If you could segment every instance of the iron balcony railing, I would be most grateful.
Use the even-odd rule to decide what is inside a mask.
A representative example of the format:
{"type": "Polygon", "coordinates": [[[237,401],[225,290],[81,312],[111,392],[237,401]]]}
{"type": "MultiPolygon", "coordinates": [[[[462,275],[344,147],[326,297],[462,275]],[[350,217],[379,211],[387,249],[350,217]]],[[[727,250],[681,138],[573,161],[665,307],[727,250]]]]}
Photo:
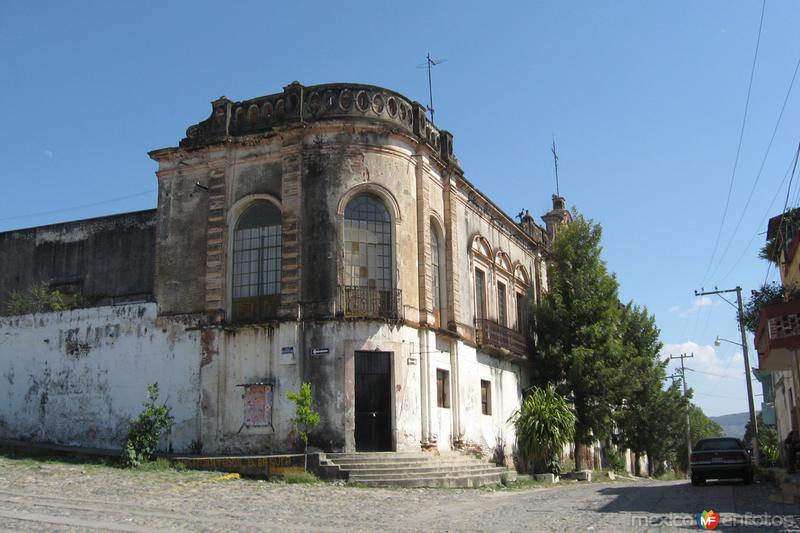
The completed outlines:
{"type": "Polygon", "coordinates": [[[377,318],[389,320],[402,320],[402,291],[398,289],[381,289],[357,286],[340,286],[340,308],[345,318],[377,318]]]}
{"type": "Polygon", "coordinates": [[[507,350],[523,357],[527,351],[527,340],[524,334],[517,331],[503,326],[496,322],[486,319],[476,319],[476,341],[479,346],[499,350],[507,350]]]}

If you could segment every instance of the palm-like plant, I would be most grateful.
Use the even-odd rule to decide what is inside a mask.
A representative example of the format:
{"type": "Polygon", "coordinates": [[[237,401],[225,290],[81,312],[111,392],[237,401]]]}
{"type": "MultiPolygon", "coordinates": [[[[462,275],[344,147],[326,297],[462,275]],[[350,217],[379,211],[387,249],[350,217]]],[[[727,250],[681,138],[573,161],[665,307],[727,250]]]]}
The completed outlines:
{"type": "Polygon", "coordinates": [[[517,436],[518,445],[524,461],[528,463],[533,462],[534,470],[541,472],[547,469],[551,471],[557,469],[559,456],[564,445],[572,441],[574,437],[576,419],[574,411],[566,399],[558,393],[552,384],[544,388],[534,387],[530,390],[519,409],[515,411],[508,421],[514,424],[517,436]]]}

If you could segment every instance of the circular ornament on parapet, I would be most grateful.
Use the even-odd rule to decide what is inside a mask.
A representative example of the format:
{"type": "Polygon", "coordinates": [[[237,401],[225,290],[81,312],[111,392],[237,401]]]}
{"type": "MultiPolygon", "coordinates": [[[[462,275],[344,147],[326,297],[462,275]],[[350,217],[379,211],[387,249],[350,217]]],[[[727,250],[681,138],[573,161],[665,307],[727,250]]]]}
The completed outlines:
{"type": "Polygon", "coordinates": [[[399,107],[399,117],[402,122],[406,122],[407,112],[407,107],[401,104],[399,107]]]}
{"type": "Polygon", "coordinates": [[[348,89],[346,89],[341,92],[339,100],[339,105],[343,111],[348,111],[351,107],[353,103],[353,97],[352,92],[348,89]]]}
{"type": "Polygon", "coordinates": [[[383,95],[377,92],[372,99],[372,109],[376,114],[380,114],[383,112],[385,105],[385,101],[383,95]]]}
{"type": "Polygon", "coordinates": [[[273,106],[271,102],[267,101],[262,106],[261,115],[264,120],[268,120],[272,118],[274,111],[273,106]]]}
{"type": "Polygon", "coordinates": [[[387,101],[387,108],[388,114],[393,118],[397,116],[398,110],[398,105],[396,99],[393,97],[389,97],[387,101]]]}
{"type": "Polygon", "coordinates": [[[333,110],[336,105],[337,100],[336,96],[336,92],[332,90],[328,90],[325,95],[325,106],[327,111],[333,110]]]}
{"type": "Polygon", "coordinates": [[[370,101],[369,97],[366,92],[362,90],[357,93],[356,98],[356,106],[358,110],[362,112],[366,112],[369,106],[370,101]]]}
{"type": "Polygon", "coordinates": [[[320,94],[314,91],[309,98],[308,104],[307,108],[311,115],[315,116],[321,111],[322,107],[322,100],[320,94]]]}

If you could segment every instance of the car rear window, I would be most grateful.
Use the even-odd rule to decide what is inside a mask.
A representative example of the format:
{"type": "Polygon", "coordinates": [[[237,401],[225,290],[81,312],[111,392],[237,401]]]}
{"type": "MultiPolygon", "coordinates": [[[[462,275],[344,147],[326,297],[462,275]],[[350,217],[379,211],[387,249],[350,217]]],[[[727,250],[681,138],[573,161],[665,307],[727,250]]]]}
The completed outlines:
{"type": "Polygon", "coordinates": [[[718,450],[741,450],[742,448],[738,441],[735,439],[716,439],[712,440],[704,440],[697,443],[695,450],[701,451],[718,450]]]}

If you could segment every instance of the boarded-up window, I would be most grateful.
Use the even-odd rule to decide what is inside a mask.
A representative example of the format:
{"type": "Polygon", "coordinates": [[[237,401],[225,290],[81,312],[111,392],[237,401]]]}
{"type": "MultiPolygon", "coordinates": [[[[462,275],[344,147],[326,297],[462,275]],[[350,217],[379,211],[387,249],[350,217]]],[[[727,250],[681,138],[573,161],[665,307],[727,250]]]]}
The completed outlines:
{"type": "Polygon", "coordinates": [[[441,408],[450,408],[449,393],[449,371],[440,369],[437,369],[437,406],[441,408]]]}
{"type": "Polygon", "coordinates": [[[272,426],[272,420],[273,390],[273,385],[260,383],[258,384],[245,384],[244,405],[245,410],[244,417],[244,424],[250,426],[272,426]]]}
{"type": "Polygon", "coordinates": [[[486,380],[480,380],[481,396],[481,407],[483,415],[491,415],[491,382],[486,380]]]}

